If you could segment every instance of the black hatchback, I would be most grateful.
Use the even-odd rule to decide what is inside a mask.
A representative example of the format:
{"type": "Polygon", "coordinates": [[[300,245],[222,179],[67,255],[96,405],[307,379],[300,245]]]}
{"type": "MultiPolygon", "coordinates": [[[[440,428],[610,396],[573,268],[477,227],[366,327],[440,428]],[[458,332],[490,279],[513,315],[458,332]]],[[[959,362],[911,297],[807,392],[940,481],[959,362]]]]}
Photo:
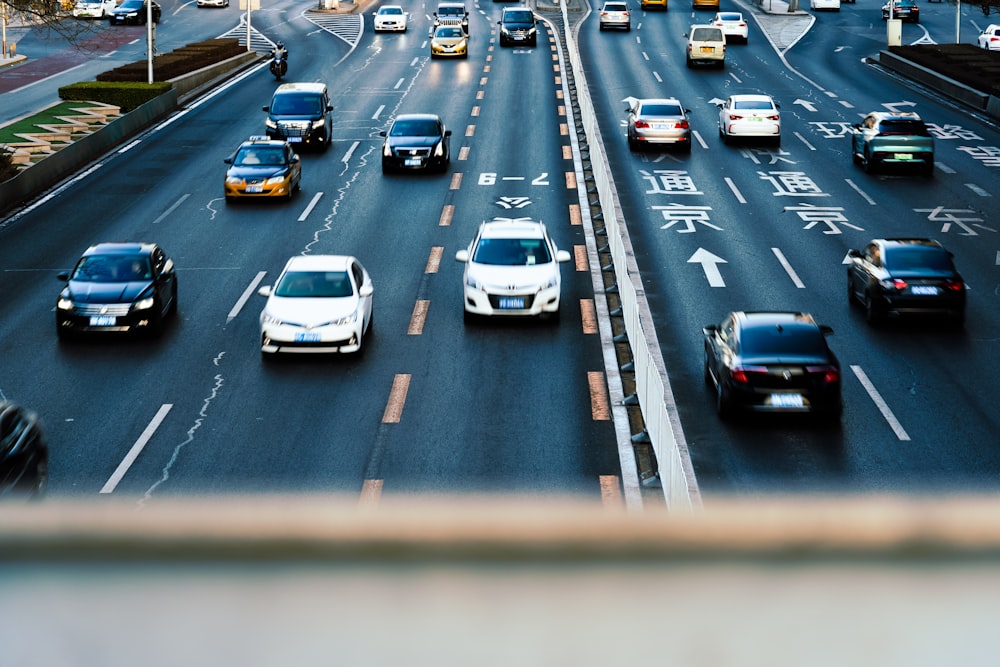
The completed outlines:
{"type": "Polygon", "coordinates": [[[36,414],[12,402],[4,400],[0,402],[0,498],[13,495],[38,496],[44,492],[47,485],[48,455],[47,443],[39,420],[36,414]]]}
{"type": "Polygon", "coordinates": [[[826,336],[833,333],[831,327],[818,324],[809,313],[782,311],[750,312],[731,312],[718,324],[704,327],[704,375],[706,384],[715,389],[717,412],[725,419],[739,412],[780,413],[817,413],[833,418],[839,417],[842,411],[840,363],[827,344],[826,336]]]}
{"type": "Polygon", "coordinates": [[[868,322],[873,325],[881,323],[890,316],[913,315],[943,316],[959,328],[964,324],[966,305],[966,284],[954,265],[952,253],[935,240],[924,238],[889,238],[872,240],[861,250],[848,250],[850,262],[847,269],[848,298],[850,303],[859,302],[865,310],[868,322]]]}
{"type": "Polygon", "coordinates": [[[73,334],[85,332],[148,332],[155,335],[161,333],[165,318],[177,312],[177,281],[173,262],[159,246],[153,243],[102,243],[87,248],[72,271],[58,274],[58,279],[66,283],[56,302],[56,327],[59,338],[64,339],[73,334]]]}

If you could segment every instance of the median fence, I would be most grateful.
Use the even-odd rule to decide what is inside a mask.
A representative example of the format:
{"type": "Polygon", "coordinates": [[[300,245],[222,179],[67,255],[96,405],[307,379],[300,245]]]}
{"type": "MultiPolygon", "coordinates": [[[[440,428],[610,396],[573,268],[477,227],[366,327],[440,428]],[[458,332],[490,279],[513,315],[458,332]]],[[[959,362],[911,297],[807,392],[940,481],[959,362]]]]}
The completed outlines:
{"type": "Polygon", "coordinates": [[[568,14],[566,2],[560,3],[565,29],[565,39],[578,95],[582,123],[587,140],[599,202],[607,234],[608,249],[612,258],[615,281],[621,304],[621,314],[632,352],[637,397],[645,425],[645,432],[633,435],[633,439],[648,437],[656,456],[659,476],[667,506],[672,510],[689,510],[701,507],[701,498],[653,323],[611,173],[603,147],[603,142],[594,111],[568,14]]]}

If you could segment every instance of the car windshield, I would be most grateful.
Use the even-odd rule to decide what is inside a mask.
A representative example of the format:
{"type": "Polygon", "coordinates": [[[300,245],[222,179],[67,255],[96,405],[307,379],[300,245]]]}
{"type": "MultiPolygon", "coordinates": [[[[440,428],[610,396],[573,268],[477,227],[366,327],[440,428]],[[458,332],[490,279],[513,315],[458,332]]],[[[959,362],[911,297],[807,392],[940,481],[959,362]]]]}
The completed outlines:
{"type": "Polygon", "coordinates": [[[929,134],[923,121],[907,120],[888,120],[881,122],[879,130],[881,134],[898,135],[907,135],[928,136],[929,134]]]}
{"type": "Polygon", "coordinates": [[[462,29],[457,27],[441,27],[436,32],[435,37],[442,38],[452,38],[463,37],[464,33],[462,29]]]}
{"type": "Polygon", "coordinates": [[[118,7],[119,9],[128,10],[133,10],[143,8],[144,4],[143,0],[124,0],[118,7]]]}
{"type": "Polygon", "coordinates": [[[898,248],[886,253],[884,262],[887,269],[893,272],[916,270],[924,270],[940,272],[953,272],[953,263],[947,252],[934,248],[910,247],[912,248],[898,248]]]}
{"type": "Polygon", "coordinates": [[[437,12],[439,17],[454,18],[461,18],[464,16],[465,12],[464,8],[460,7],[440,7],[437,12]]]}
{"type": "Polygon", "coordinates": [[[274,290],[274,295],[282,297],[324,298],[337,297],[348,297],[353,295],[353,288],[347,271],[291,271],[284,274],[274,290]]]}
{"type": "Polygon", "coordinates": [[[654,104],[646,104],[641,107],[641,115],[648,116],[679,116],[683,115],[683,111],[679,105],[658,103],[654,104]]]}
{"type": "Polygon", "coordinates": [[[271,114],[288,115],[319,115],[322,111],[322,103],[320,97],[314,94],[282,94],[275,97],[270,108],[271,114]]]}
{"type": "Polygon", "coordinates": [[[825,341],[823,335],[818,328],[810,327],[775,326],[744,328],[741,338],[741,353],[745,356],[825,356],[825,341]]]}
{"type": "Polygon", "coordinates": [[[378,13],[381,15],[399,15],[403,14],[402,8],[396,7],[385,7],[380,9],[378,13]]]}
{"type": "Polygon", "coordinates": [[[86,282],[124,282],[146,280],[151,279],[151,270],[148,258],[140,255],[91,255],[81,259],[74,270],[70,280],[86,282]]]}
{"type": "Polygon", "coordinates": [[[283,149],[275,147],[246,147],[239,150],[233,162],[237,166],[276,166],[283,165],[285,162],[283,149]]]}
{"type": "MultiPolygon", "coordinates": [[[[390,131],[390,136],[439,136],[440,132],[437,123],[431,120],[414,119],[416,120],[397,120],[393,125],[390,131]]],[[[453,29],[459,34],[461,34],[460,29],[453,29]]]]}
{"type": "Polygon", "coordinates": [[[479,243],[474,254],[473,261],[480,264],[507,266],[527,266],[548,263],[551,259],[547,246],[542,239],[482,238],[479,243]]]}
{"type": "Polygon", "coordinates": [[[533,15],[527,11],[516,11],[512,12],[508,12],[503,16],[506,23],[518,23],[529,24],[533,22],[533,15]]]}

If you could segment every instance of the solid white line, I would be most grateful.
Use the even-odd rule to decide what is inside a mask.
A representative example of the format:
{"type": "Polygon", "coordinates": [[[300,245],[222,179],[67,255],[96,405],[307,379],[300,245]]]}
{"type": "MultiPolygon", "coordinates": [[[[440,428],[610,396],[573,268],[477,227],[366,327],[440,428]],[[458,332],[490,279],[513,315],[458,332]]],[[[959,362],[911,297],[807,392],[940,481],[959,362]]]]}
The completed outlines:
{"type": "Polygon", "coordinates": [[[156,224],[165,218],[171,213],[189,197],[191,193],[186,193],[168,209],[154,220],[152,224],[156,224]]]}
{"type": "Polygon", "coordinates": [[[851,368],[896,435],[900,441],[908,441],[911,439],[890,410],[888,406],[860,366],[852,365],[851,368]]]}
{"type": "Polygon", "coordinates": [[[266,271],[262,271],[257,274],[255,278],[248,286],[227,317],[227,323],[234,319],[237,316],[251,296],[256,292],[257,287],[266,275],[266,271]]]}
{"type": "Polygon", "coordinates": [[[305,221],[323,195],[323,192],[319,192],[314,195],[312,199],[298,219],[299,222],[305,221]]]}
{"type": "Polygon", "coordinates": [[[850,179],[845,179],[845,182],[861,196],[871,205],[876,205],[875,200],[864,192],[850,179]]]}
{"type": "Polygon", "coordinates": [[[804,288],[804,285],[781,251],[777,248],[772,248],[772,252],[774,253],[778,260],[797,288],[804,288]]]}
{"type": "Polygon", "coordinates": [[[792,133],[806,145],[810,150],[814,151],[817,149],[807,141],[805,137],[804,137],[798,132],[792,133]]]}
{"type": "Polygon", "coordinates": [[[744,198],[734,182],[730,177],[723,178],[737,199],[741,204],[746,204],[747,202],[745,198],[744,198]]]}
{"type": "Polygon", "coordinates": [[[371,118],[371,120],[378,120],[381,114],[385,108],[385,105],[380,105],[375,112],[371,118]]]}
{"type": "Polygon", "coordinates": [[[344,164],[348,163],[353,154],[360,145],[360,141],[356,141],[352,143],[352,144],[341,160],[344,164]]]}
{"type": "Polygon", "coordinates": [[[124,458],[100,491],[101,495],[113,492],[118,484],[129,469],[171,409],[174,404],[163,404],[124,458]]]}

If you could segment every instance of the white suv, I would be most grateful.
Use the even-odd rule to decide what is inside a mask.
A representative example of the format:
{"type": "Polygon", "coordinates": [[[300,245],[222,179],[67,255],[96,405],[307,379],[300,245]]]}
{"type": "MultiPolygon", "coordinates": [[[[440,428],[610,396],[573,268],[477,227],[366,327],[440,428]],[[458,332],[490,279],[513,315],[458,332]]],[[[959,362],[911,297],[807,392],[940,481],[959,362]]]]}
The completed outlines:
{"type": "Polygon", "coordinates": [[[547,316],[555,321],[559,317],[561,282],[559,263],[572,259],[567,251],[558,249],[548,234],[544,224],[525,218],[496,218],[482,223],[475,237],[467,248],[456,252],[456,260],[466,264],[464,275],[464,313],[466,321],[477,315],[492,316],[547,316]]]}

